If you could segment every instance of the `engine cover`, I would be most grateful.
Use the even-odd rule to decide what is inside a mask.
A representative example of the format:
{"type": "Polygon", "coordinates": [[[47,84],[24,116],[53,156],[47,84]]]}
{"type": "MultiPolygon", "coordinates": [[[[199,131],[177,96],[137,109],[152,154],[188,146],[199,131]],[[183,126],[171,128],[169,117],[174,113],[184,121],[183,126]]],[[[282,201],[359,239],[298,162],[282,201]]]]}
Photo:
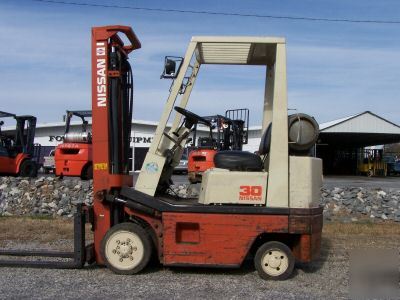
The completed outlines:
{"type": "Polygon", "coordinates": [[[266,191],[268,176],[268,172],[254,172],[230,171],[225,169],[213,168],[204,172],[199,197],[199,203],[206,204],[241,204],[246,205],[250,204],[257,205],[265,205],[266,197],[266,191]]]}

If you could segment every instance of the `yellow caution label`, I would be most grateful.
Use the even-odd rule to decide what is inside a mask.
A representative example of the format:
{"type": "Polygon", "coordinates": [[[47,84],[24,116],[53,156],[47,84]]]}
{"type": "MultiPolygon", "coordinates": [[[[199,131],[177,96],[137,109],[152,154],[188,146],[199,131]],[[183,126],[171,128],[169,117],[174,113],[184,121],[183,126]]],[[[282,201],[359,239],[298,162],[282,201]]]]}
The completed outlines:
{"type": "Polygon", "coordinates": [[[95,163],[94,166],[94,170],[108,170],[108,164],[106,163],[95,163]]]}

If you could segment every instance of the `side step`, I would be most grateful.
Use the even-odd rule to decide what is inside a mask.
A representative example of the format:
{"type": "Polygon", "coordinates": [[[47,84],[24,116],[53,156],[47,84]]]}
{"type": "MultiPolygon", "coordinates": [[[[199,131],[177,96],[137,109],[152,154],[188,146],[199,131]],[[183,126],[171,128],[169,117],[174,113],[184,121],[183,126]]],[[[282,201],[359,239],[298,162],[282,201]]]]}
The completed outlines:
{"type": "Polygon", "coordinates": [[[85,225],[88,213],[89,211],[81,204],[77,204],[77,211],[74,215],[74,248],[73,252],[69,252],[46,250],[14,250],[0,249],[0,256],[31,257],[37,257],[58,258],[69,259],[66,261],[36,260],[21,260],[0,259],[0,267],[18,267],[41,268],[66,269],[82,268],[86,261],[90,261],[91,257],[90,252],[86,253],[85,240],[85,225]]]}

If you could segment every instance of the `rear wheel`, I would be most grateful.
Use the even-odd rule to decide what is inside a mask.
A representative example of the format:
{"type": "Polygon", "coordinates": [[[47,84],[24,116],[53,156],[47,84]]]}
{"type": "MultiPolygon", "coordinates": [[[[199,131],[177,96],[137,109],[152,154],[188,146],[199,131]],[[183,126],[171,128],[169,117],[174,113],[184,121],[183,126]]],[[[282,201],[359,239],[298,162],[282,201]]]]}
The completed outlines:
{"type": "Polygon", "coordinates": [[[268,242],[262,245],[257,251],[254,259],[255,267],[257,270],[260,277],[264,279],[281,280],[285,280],[290,276],[294,269],[295,259],[289,247],[282,243],[275,241],[271,241],[273,242],[268,242]]]}
{"type": "Polygon", "coordinates": [[[36,163],[30,160],[26,160],[22,162],[20,166],[19,176],[24,177],[36,177],[37,175],[37,168],[36,163]]]}
{"type": "Polygon", "coordinates": [[[123,275],[136,274],[146,267],[150,259],[152,251],[152,245],[150,236],[141,226],[131,223],[121,223],[111,228],[106,234],[102,241],[101,248],[101,254],[108,268],[118,274],[125,274],[123,275]]]}

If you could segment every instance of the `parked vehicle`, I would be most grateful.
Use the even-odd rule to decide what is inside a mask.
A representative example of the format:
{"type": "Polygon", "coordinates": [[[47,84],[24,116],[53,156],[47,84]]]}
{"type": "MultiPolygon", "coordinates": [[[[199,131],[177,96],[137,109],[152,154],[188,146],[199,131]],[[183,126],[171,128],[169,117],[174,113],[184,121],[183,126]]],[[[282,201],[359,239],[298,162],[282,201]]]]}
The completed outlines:
{"type": "Polygon", "coordinates": [[[51,150],[48,156],[44,156],[43,159],[43,164],[42,168],[43,168],[45,174],[49,174],[50,172],[54,172],[55,170],[55,157],[54,159],[55,153],[55,149],[53,150],[51,150]]]}
{"type": "Polygon", "coordinates": [[[400,173],[400,161],[396,161],[393,166],[393,174],[399,175],[400,173]]]}
{"type": "Polygon", "coordinates": [[[27,115],[18,116],[14,114],[0,111],[0,118],[13,118],[16,124],[15,129],[11,134],[1,133],[1,126],[4,125],[4,121],[0,121],[0,174],[27,177],[37,177],[38,163],[37,156],[34,154],[40,145],[35,145],[34,140],[36,125],[36,117],[27,115]]]}
{"type": "Polygon", "coordinates": [[[174,173],[177,174],[187,174],[188,172],[188,160],[187,149],[185,149],[185,152],[187,152],[183,154],[181,160],[180,160],[178,165],[174,168],[174,173]]]}
{"type": "Polygon", "coordinates": [[[196,139],[197,133],[197,125],[195,125],[193,132],[194,132],[193,145],[188,157],[188,178],[191,183],[196,183],[201,182],[203,173],[207,170],[214,167],[214,157],[218,151],[240,151],[243,149],[243,145],[248,143],[249,109],[246,108],[242,109],[233,109],[225,111],[225,116],[220,115],[208,116],[202,117],[209,122],[206,124],[201,124],[209,127],[209,136],[196,139]]]}
{"type": "Polygon", "coordinates": [[[92,111],[88,110],[84,111],[67,111],[65,121],[66,123],[63,143],[58,145],[55,152],[55,169],[56,175],[62,177],[64,176],[79,177],[84,180],[93,179],[92,153],[92,135],[88,128],[88,121],[85,119],[92,117],[92,111]],[[77,131],[71,131],[71,120],[74,116],[78,117],[82,120],[81,130],[77,131]]]}

